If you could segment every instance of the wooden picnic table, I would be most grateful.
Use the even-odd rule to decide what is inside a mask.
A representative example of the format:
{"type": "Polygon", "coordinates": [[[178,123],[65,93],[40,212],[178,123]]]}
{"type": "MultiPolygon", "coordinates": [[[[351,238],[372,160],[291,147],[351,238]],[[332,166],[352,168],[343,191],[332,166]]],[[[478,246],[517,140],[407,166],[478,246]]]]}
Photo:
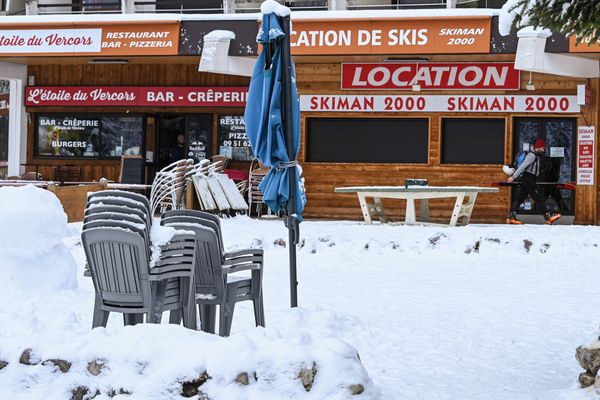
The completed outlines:
{"type": "Polygon", "coordinates": [[[378,217],[382,223],[388,222],[386,217],[381,199],[385,198],[406,200],[405,224],[412,225],[429,222],[429,199],[444,198],[456,198],[448,226],[468,225],[472,212],[478,193],[496,193],[500,189],[493,187],[451,186],[355,186],[334,188],[336,193],[357,193],[365,222],[372,223],[373,217],[378,217]],[[416,220],[415,200],[420,200],[420,221],[416,220]],[[373,198],[373,203],[368,202],[367,197],[373,198]]]}

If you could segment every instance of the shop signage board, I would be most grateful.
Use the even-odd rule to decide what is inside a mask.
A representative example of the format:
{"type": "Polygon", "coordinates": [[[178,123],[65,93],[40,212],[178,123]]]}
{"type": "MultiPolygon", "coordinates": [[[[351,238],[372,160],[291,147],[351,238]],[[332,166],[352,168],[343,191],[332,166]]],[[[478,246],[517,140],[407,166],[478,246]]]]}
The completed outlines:
{"type": "Polygon", "coordinates": [[[341,89],[346,90],[411,90],[413,85],[418,84],[422,90],[518,90],[520,86],[520,72],[514,68],[514,63],[469,63],[392,62],[388,63],[342,63],[342,70],[341,89]]]}
{"type": "Polygon", "coordinates": [[[108,106],[141,107],[157,106],[166,107],[190,107],[205,106],[228,107],[245,107],[248,87],[156,87],[112,86],[62,87],[52,87],[34,86],[25,88],[25,105],[29,107],[44,106],[108,106]]]}
{"type": "Polygon", "coordinates": [[[577,45],[577,39],[575,35],[569,36],[569,52],[578,53],[600,53],[600,39],[594,42],[589,37],[584,39],[577,45]]]}
{"type": "Polygon", "coordinates": [[[578,126],[578,147],[577,170],[577,185],[594,185],[594,159],[595,137],[595,126],[578,126]]]}
{"type": "Polygon", "coordinates": [[[577,104],[577,96],[538,96],[514,95],[388,95],[300,95],[300,111],[311,112],[512,112],[535,113],[578,113],[581,109],[577,104]]]}
{"type": "Polygon", "coordinates": [[[230,160],[237,161],[252,161],[254,157],[246,132],[246,126],[243,116],[239,115],[220,115],[218,121],[218,130],[219,154],[227,156],[230,160]]]}
{"type": "Polygon", "coordinates": [[[177,55],[179,45],[179,21],[170,21],[164,23],[122,24],[62,26],[58,25],[48,25],[35,28],[20,26],[6,26],[0,25],[0,56],[30,55],[35,56],[83,56],[87,55],[98,56],[128,56],[151,55],[177,55]]]}
{"type": "Polygon", "coordinates": [[[297,19],[293,21],[291,36],[291,47],[293,55],[370,54],[443,54],[466,53],[490,53],[490,16],[478,16],[476,17],[399,18],[359,19],[313,19],[309,20],[297,19]]]}

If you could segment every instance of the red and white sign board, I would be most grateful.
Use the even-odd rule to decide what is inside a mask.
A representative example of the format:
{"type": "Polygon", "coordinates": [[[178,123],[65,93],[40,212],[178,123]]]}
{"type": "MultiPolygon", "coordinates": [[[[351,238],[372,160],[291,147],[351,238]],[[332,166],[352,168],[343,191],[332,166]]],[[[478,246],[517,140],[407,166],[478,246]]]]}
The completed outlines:
{"type": "Polygon", "coordinates": [[[225,107],[245,107],[248,88],[244,87],[135,87],[117,86],[95,87],[40,87],[27,87],[25,93],[25,105],[29,107],[42,106],[108,106],[141,107],[157,106],[166,107],[193,107],[202,106],[225,107]]]}
{"type": "Polygon", "coordinates": [[[550,96],[502,95],[394,95],[387,96],[382,95],[301,95],[300,100],[301,111],[310,112],[461,112],[512,112],[535,113],[578,113],[581,109],[577,104],[577,96],[550,96]]]}
{"type": "Polygon", "coordinates": [[[595,126],[578,126],[578,141],[577,176],[577,185],[594,185],[594,163],[595,131],[595,126]]]}
{"type": "Polygon", "coordinates": [[[421,90],[518,90],[520,86],[520,72],[514,68],[514,63],[419,63],[414,62],[410,63],[342,63],[342,70],[341,89],[350,90],[411,90],[413,85],[420,85],[421,90]]]}

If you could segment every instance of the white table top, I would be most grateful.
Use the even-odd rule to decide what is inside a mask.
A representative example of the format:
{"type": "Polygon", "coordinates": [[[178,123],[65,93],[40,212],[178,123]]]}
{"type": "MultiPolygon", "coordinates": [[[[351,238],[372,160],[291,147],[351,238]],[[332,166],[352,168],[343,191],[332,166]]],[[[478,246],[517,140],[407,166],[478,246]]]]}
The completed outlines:
{"type": "Polygon", "coordinates": [[[402,193],[434,192],[480,192],[495,193],[500,191],[497,187],[486,187],[464,186],[416,186],[363,186],[341,187],[335,188],[335,192],[340,193],[369,192],[376,192],[385,193],[387,192],[402,193]]]}

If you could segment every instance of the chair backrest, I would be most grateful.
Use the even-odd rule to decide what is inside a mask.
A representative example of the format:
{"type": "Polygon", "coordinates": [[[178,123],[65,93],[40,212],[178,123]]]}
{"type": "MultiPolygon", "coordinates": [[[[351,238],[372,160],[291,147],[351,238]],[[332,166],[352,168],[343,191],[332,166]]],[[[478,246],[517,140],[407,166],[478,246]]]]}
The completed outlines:
{"type": "Polygon", "coordinates": [[[148,213],[150,216],[150,203],[148,199],[144,195],[137,193],[127,191],[119,190],[104,190],[104,191],[93,193],[88,196],[88,200],[95,197],[120,197],[133,200],[141,203],[145,205],[148,213]]]}
{"type": "Polygon", "coordinates": [[[136,233],[128,230],[111,227],[98,227],[86,229],[82,232],[82,241],[91,272],[93,281],[96,291],[104,305],[113,309],[139,309],[149,307],[151,293],[148,278],[148,262],[147,247],[142,237],[136,233]]]}
{"type": "MultiPolygon", "coordinates": [[[[170,226],[168,225],[173,223],[180,224],[198,224],[205,227],[213,230],[217,235],[219,246],[222,252],[224,251],[224,245],[221,231],[219,223],[201,216],[179,215],[173,215],[169,216],[164,216],[161,220],[161,225],[170,226]]],[[[188,210],[191,211],[196,211],[194,210],[188,210]]]]}
{"type": "Polygon", "coordinates": [[[103,196],[98,194],[96,195],[91,195],[88,197],[88,201],[86,209],[93,209],[100,206],[117,206],[126,207],[139,210],[140,211],[147,215],[147,220],[150,225],[152,220],[152,215],[148,213],[148,209],[145,203],[129,198],[113,196],[103,196]]]}
{"type": "Polygon", "coordinates": [[[102,205],[96,204],[90,208],[86,208],[84,212],[84,218],[90,215],[107,212],[112,213],[118,213],[130,215],[135,215],[141,219],[150,226],[151,221],[147,220],[147,214],[143,211],[137,208],[133,208],[124,206],[112,205],[102,205]]]}
{"type": "Polygon", "coordinates": [[[39,180],[39,181],[43,180],[43,178],[42,174],[34,172],[26,172],[19,178],[22,180],[34,181],[39,180]]]}
{"type": "Polygon", "coordinates": [[[55,166],[55,175],[54,179],[62,184],[66,181],[71,182],[75,182],[80,181],[81,171],[81,167],[76,165],[64,165],[60,166],[55,166]]]}
{"type": "Polygon", "coordinates": [[[138,235],[141,237],[146,245],[146,252],[149,256],[150,247],[149,249],[149,243],[150,238],[148,234],[146,229],[138,224],[123,220],[101,219],[96,219],[87,222],[83,224],[82,230],[85,231],[90,229],[99,228],[108,228],[119,229],[129,231],[138,235]]]}
{"type": "Polygon", "coordinates": [[[119,222],[123,221],[132,224],[136,227],[144,227],[145,234],[145,238],[149,243],[148,239],[150,236],[150,228],[144,219],[134,214],[128,214],[112,212],[104,212],[100,213],[92,213],[86,216],[83,221],[84,226],[89,223],[95,221],[101,221],[106,220],[119,222]]]}
{"type": "Polygon", "coordinates": [[[222,272],[222,254],[217,235],[213,230],[199,224],[187,223],[168,223],[167,226],[187,231],[193,231],[194,233],[196,251],[195,258],[195,279],[196,295],[214,296],[213,300],[216,301],[223,299],[225,283],[222,272]]]}

